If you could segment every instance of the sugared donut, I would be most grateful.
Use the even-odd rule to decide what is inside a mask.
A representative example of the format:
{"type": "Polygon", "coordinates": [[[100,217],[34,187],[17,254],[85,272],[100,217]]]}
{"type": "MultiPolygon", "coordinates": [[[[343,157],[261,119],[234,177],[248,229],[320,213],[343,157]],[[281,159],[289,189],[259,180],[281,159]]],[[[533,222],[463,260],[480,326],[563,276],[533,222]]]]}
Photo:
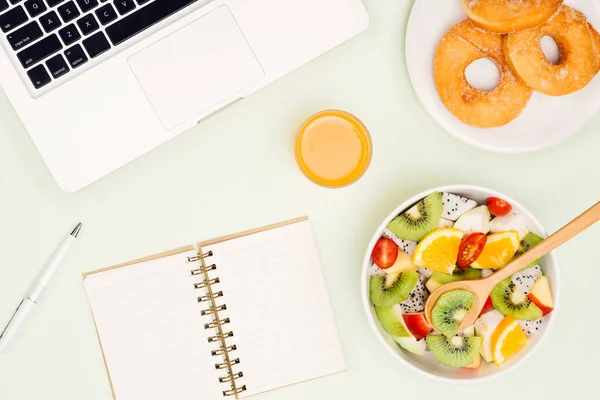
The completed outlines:
{"type": "Polygon", "coordinates": [[[559,96],[569,94],[584,88],[598,72],[598,59],[594,47],[593,33],[589,28],[587,18],[580,12],[568,6],[563,6],[557,14],[546,22],[535,27],[513,33],[507,35],[504,44],[505,55],[512,69],[524,82],[535,90],[551,96],[559,96]],[[544,36],[550,36],[557,42],[562,57],[557,65],[550,63],[546,58],[541,47],[540,42],[544,36]]]}
{"type": "Polygon", "coordinates": [[[462,0],[463,7],[467,15],[476,26],[493,32],[506,33],[529,28],[544,22],[554,15],[562,4],[564,0],[462,0]]]}
{"type": "Polygon", "coordinates": [[[503,36],[482,30],[473,25],[468,19],[451,28],[442,40],[437,50],[434,65],[434,77],[438,92],[444,105],[458,118],[466,124],[481,128],[491,128],[505,125],[517,117],[525,107],[532,94],[532,90],[524,84],[513,74],[506,61],[502,50],[503,36]],[[499,73],[499,81],[497,87],[490,91],[482,91],[475,88],[468,83],[465,74],[465,70],[472,62],[482,58],[489,58],[497,66],[499,73]]]}

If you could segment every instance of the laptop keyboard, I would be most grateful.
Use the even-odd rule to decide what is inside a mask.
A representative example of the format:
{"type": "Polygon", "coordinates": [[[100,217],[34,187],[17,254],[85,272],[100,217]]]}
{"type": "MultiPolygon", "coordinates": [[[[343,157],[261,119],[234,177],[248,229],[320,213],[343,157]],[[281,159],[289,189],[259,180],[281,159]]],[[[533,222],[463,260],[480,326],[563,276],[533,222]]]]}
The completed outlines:
{"type": "Polygon", "coordinates": [[[177,12],[199,0],[0,0],[0,29],[25,70],[35,89],[39,89],[64,76],[115,47],[123,47],[137,35],[177,12]]]}

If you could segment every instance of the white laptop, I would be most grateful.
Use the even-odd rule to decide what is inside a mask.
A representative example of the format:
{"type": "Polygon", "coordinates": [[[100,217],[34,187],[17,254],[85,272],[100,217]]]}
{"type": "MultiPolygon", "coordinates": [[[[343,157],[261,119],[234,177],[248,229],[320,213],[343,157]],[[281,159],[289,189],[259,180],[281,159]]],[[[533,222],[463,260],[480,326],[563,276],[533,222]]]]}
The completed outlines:
{"type": "Polygon", "coordinates": [[[77,191],[163,143],[196,124],[202,119],[229,104],[254,92],[363,31],[368,26],[368,15],[361,0],[0,0],[0,83],[60,187],[67,192],[77,191]]]}

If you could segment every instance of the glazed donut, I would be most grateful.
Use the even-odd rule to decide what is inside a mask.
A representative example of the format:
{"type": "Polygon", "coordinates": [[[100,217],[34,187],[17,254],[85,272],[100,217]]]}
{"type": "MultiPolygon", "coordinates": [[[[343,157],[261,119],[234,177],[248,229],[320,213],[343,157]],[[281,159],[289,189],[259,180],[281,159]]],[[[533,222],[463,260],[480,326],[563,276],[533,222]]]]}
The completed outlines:
{"type": "Polygon", "coordinates": [[[451,28],[442,40],[437,50],[434,65],[434,77],[437,89],[443,103],[449,111],[466,124],[481,128],[491,128],[505,125],[516,118],[524,109],[533,91],[514,76],[505,59],[502,48],[503,36],[498,34],[484,31],[473,25],[468,19],[451,28]],[[465,70],[472,62],[482,58],[487,58],[494,62],[499,72],[499,82],[496,88],[490,91],[481,91],[471,86],[465,76],[465,70]]]}
{"type": "Polygon", "coordinates": [[[544,22],[554,15],[562,4],[564,0],[462,0],[463,7],[467,15],[476,26],[493,32],[502,33],[506,33],[528,28],[532,27],[544,22]]]}
{"type": "Polygon", "coordinates": [[[592,35],[592,40],[594,51],[595,52],[599,71],[600,69],[600,33],[590,24],[592,23],[588,23],[588,26],[592,35]]]}
{"type": "Polygon", "coordinates": [[[580,12],[568,6],[563,6],[555,16],[545,23],[535,27],[513,33],[507,35],[504,44],[505,55],[512,69],[527,85],[540,92],[552,96],[559,96],[572,93],[583,88],[591,81],[598,71],[598,57],[594,49],[595,41],[585,16],[580,12]],[[561,55],[560,62],[556,65],[549,62],[546,58],[541,47],[540,42],[544,36],[550,36],[557,42],[561,55]]]}

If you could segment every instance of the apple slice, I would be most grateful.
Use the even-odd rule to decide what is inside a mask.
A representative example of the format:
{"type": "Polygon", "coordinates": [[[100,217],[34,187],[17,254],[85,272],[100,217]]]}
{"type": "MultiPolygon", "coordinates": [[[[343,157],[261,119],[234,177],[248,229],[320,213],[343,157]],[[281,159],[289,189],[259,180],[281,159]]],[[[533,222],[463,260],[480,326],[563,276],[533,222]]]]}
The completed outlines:
{"type": "Polygon", "coordinates": [[[393,340],[397,343],[404,349],[413,354],[421,356],[425,354],[426,346],[426,341],[424,340],[417,341],[414,337],[393,337],[393,340]]]}
{"type": "Polygon", "coordinates": [[[472,369],[477,369],[480,367],[481,363],[481,356],[479,355],[478,354],[475,360],[472,364],[465,367],[463,368],[472,369]]]}
{"type": "Polygon", "coordinates": [[[454,225],[454,228],[461,230],[467,234],[478,232],[485,234],[489,233],[490,229],[490,214],[487,206],[480,206],[468,211],[459,218],[454,225]]]}
{"type": "Polygon", "coordinates": [[[434,280],[430,278],[427,282],[426,284],[426,288],[428,289],[430,293],[432,293],[437,289],[443,285],[434,280]]]}
{"type": "Polygon", "coordinates": [[[403,251],[400,250],[394,263],[392,266],[383,270],[388,274],[398,274],[404,272],[413,271],[417,271],[418,267],[413,264],[412,257],[403,251]]]}
{"type": "Polygon", "coordinates": [[[541,309],[544,316],[548,314],[553,311],[554,307],[554,302],[549,283],[548,278],[542,275],[537,279],[532,288],[530,293],[526,296],[541,309]]]}
{"type": "Polygon", "coordinates": [[[517,231],[519,236],[519,240],[521,240],[530,232],[525,221],[520,215],[514,214],[509,214],[509,215],[497,217],[491,220],[490,225],[490,232],[495,233],[509,231],[517,231]]]}
{"type": "Polygon", "coordinates": [[[475,325],[472,325],[464,330],[464,331],[458,334],[458,336],[468,337],[472,337],[476,335],[475,329],[475,325]]]}
{"type": "Polygon", "coordinates": [[[475,323],[475,327],[476,335],[482,337],[483,339],[480,352],[486,362],[490,362],[494,361],[491,346],[491,338],[496,328],[505,317],[497,310],[493,310],[478,318],[475,323]]]}
{"type": "Polygon", "coordinates": [[[438,229],[448,228],[452,228],[454,226],[454,222],[443,218],[440,218],[440,221],[438,225],[438,229]]]}
{"type": "Polygon", "coordinates": [[[433,329],[431,325],[427,321],[425,317],[424,313],[413,313],[409,314],[403,314],[403,318],[406,326],[410,332],[415,338],[416,340],[420,340],[426,337],[433,329]]]}
{"type": "Polygon", "coordinates": [[[480,314],[478,315],[480,316],[494,309],[493,303],[490,296],[489,295],[484,305],[480,314]]]}

